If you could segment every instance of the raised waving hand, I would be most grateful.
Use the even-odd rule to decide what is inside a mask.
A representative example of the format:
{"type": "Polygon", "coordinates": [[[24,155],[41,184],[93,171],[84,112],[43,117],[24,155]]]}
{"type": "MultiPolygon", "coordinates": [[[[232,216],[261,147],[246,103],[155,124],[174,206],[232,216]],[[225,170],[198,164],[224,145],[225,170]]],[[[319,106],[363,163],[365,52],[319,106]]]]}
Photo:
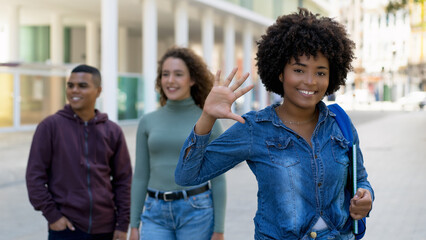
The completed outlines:
{"type": "Polygon", "coordinates": [[[253,83],[247,86],[242,88],[239,87],[245,82],[249,75],[248,73],[243,74],[240,78],[235,80],[231,86],[231,83],[237,71],[237,68],[234,68],[232,72],[228,76],[222,84],[220,78],[220,70],[216,73],[214,85],[212,89],[207,97],[204,105],[203,112],[196,124],[195,128],[195,132],[200,135],[209,133],[213,126],[215,121],[220,118],[231,119],[244,123],[244,119],[240,116],[232,112],[231,109],[232,104],[240,97],[249,91],[253,88],[253,83]]]}

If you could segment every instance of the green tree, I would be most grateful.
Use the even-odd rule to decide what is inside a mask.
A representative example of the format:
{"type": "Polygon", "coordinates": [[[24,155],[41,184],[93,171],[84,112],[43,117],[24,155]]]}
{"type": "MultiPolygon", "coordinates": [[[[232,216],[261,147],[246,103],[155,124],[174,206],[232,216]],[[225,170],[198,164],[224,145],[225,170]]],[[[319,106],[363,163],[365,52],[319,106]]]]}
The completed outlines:
{"type": "MultiPolygon", "coordinates": [[[[386,7],[386,12],[389,13],[394,13],[398,10],[407,8],[407,5],[409,1],[405,0],[397,0],[393,1],[389,1],[388,5],[386,7]]],[[[422,5],[422,9],[425,0],[413,0],[414,3],[419,3],[422,5]]]]}

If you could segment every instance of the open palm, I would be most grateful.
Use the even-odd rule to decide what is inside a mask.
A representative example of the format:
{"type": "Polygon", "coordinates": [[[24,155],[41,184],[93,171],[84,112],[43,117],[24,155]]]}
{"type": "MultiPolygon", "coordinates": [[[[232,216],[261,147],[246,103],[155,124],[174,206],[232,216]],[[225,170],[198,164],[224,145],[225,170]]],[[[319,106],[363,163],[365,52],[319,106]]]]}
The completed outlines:
{"type": "Polygon", "coordinates": [[[226,118],[235,120],[244,123],[244,119],[240,116],[232,112],[231,109],[232,104],[240,97],[252,89],[253,85],[251,84],[247,86],[240,89],[238,88],[245,82],[249,75],[248,73],[244,74],[240,79],[236,79],[234,83],[230,85],[237,71],[237,68],[234,68],[232,72],[228,76],[222,84],[220,81],[220,70],[216,73],[214,85],[211,91],[206,99],[204,106],[203,111],[211,117],[215,119],[226,118]]]}

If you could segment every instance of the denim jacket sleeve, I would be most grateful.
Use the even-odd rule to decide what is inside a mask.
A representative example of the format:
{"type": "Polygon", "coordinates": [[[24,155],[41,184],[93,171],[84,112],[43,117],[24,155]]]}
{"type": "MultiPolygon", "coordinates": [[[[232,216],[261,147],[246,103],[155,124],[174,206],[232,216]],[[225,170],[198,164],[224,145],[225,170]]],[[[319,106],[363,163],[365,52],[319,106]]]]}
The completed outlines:
{"type": "Polygon", "coordinates": [[[220,136],[209,144],[210,133],[205,135],[196,135],[193,129],[192,131],[186,140],[181,150],[179,159],[175,174],[175,180],[177,184],[185,186],[195,185],[209,180],[227,171],[239,163],[249,158],[249,154],[251,134],[249,130],[248,121],[244,124],[236,123],[220,136]]]}

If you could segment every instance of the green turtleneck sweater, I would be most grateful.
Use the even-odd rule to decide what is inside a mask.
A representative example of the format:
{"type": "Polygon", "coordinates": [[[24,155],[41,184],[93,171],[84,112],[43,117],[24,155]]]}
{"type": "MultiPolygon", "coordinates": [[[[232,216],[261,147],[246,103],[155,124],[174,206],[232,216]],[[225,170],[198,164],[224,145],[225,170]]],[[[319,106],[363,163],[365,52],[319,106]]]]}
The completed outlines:
{"type": "MultiPolygon", "coordinates": [[[[184,143],[202,112],[202,110],[196,105],[191,97],[181,101],[176,101],[168,100],[165,106],[151,113],[145,114],[140,121],[138,126],[136,142],[136,158],[131,191],[131,227],[139,228],[140,222],[140,217],[143,209],[148,187],[160,191],[173,191],[186,189],[192,187],[184,187],[176,184],[174,180],[174,173],[179,157],[180,151],[184,143]]],[[[225,176],[221,175],[211,180],[211,185],[214,209],[214,232],[224,232],[224,224],[226,201],[226,185],[225,176]]],[[[222,129],[219,123],[216,123],[212,131],[211,140],[215,139],[222,133],[222,129]]]]}

